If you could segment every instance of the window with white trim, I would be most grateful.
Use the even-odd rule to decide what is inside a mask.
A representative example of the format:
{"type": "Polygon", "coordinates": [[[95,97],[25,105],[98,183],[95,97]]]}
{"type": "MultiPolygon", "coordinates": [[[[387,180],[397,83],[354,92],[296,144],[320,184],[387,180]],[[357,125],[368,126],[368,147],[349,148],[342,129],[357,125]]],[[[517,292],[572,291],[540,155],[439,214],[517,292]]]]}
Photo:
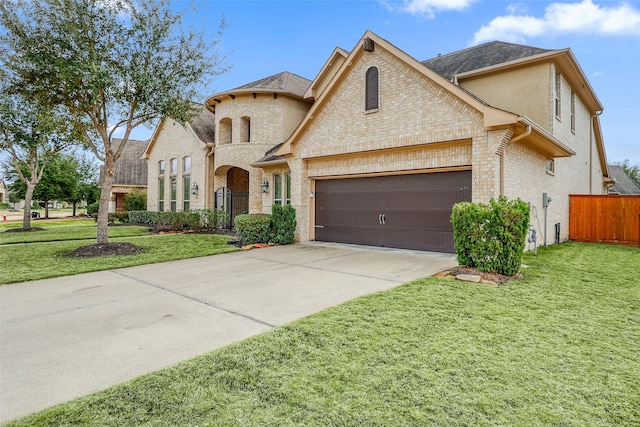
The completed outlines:
{"type": "Polygon", "coordinates": [[[282,205],[283,203],[289,205],[291,204],[291,173],[287,171],[284,175],[279,173],[275,174],[273,179],[274,185],[274,204],[282,205]]]}
{"type": "Polygon", "coordinates": [[[556,118],[561,119],[561,75],[558,71],[555,74],[554,97],[555,96],[554,102],[555,114],[556,118]]]}
{"type": "Polygon", "coordinates": [[[571,91],[571,106],[570,119],[570,123],[571,131],[575,133],[576,127],[575,106],[575,101],[576,95],[575,97],[575,92],[571,91]]]}
{"type": "Polygon", "coordinates": [[[164,211],[165,189],[165,175],[164,177],[165,169],[165,162],[166,161],[162,160],[158,162],[158,173],[159,171],[158,180],[158,211],[160,212],[164,211]]]}

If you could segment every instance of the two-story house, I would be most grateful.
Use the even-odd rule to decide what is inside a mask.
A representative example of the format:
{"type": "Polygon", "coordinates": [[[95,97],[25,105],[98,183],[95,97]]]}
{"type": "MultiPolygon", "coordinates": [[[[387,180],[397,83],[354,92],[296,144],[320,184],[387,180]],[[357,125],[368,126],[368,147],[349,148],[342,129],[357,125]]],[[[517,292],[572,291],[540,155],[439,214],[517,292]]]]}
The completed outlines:
{"type": "MultiPolygon", "coordinates": [[[[205,104],[215,115],[215,140],[206,154],[211,160],[204,169],[208,183],[206,207],[216,207],[216,190],[248,194],[247,212],[269,212],[273,203],[292,204],[297,212],[297,238],[301,241],[315,240],[452,252],[451,205],[462,200],[485,202],[500,195],[527,200],[532,206],[532,222],[541,240],[553,241],[554,224],[560,223],[561,240],[566,239],[568,227],[568,194],[606,194],[609,180],[599,120],[603,108],[570,49],[550,50],[499,42],[488,43],[420,62],[372,32],[366,32],[350,52],[336,48],[312,82],[284,73],[208,97],[205,104]]],[[[149,174],[159,169],[157,158],[149,157],[149,174]]],[[[166,209],[149,196],[149,209],[166,209]]],[[[180,159],[176,151],[163,157],[180,159]]]]}

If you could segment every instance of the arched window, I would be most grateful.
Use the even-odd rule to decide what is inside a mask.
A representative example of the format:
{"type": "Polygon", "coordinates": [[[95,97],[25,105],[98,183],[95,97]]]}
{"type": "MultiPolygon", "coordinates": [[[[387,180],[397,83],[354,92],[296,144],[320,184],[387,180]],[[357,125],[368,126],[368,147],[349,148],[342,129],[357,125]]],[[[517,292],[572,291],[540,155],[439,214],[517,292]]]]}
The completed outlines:
{"type": "Polygon", "coordinates": [[[365,92],[365,111],[368,111],[377,109],[379,105],[378,84],[378,69],[375,67],[371,67],[366,71],[365,92]]]}

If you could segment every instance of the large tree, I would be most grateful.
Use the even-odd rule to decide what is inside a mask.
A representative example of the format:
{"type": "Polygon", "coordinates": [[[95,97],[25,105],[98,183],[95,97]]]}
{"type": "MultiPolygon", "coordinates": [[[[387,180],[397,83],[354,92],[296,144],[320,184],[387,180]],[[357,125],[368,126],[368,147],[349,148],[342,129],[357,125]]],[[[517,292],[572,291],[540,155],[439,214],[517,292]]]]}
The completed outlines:
{"type": "MultiPolygon", "coordinates": [[[[10,166],[15,172],[14,179],[24,185],[23,197],[25,201],[25,206],[23,214],[23,230],[31,230],[31,209],[34,192],[41,181],[45,170],[51,161],[60,151],[78,142],[73,128],[69,127],[68,122],[57,108],[50,109],[44,108],[36,103],[18,95],[11,95],[6,91],[5,79],[0,84],[0,150],[8,152],[10,166]]],[[[3,75],[0,71],[0,80],[3,75]]]]}
{"type": "Polygon", "coordinates": [[[72,118],[72,122],[82,133],[87,144],[103,165],[97,239],[98,244],[107,244],[108,208],[116,163],[127,143],[133,129],[141,125],[149,125],[165,117],[184,123],[196,113],[192,100],[202,96],[198,92],[204,80],[225,71],[218,48],[224,21],[217,28],[217,33],[207,41],[205,33],[183,27],[184,12],[173,12],[169,0],[0,0],[0,21],[5,28],[0,49],[0,60],[7,69],[13,90],[36,99],[46,106],[62,106],[72,118]],[[123,142],[114,145],[115,135],[123,142]]]}

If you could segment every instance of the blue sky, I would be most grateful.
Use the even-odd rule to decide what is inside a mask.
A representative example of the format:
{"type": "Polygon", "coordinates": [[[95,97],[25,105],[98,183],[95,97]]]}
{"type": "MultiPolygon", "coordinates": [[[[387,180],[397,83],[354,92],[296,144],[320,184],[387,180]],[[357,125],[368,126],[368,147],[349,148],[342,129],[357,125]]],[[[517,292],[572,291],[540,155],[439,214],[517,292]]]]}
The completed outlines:
{"type": "MultiPolygon", "coordinates": [[[[366,30],[371,30],[417,59],[422,60],[492,40],[502,40],[551,49],[571,47],[605,109],[601,119],[609,163],[629,159],[634,163],[640,163],[640,137],[636,127],[640,122],[640,1],[625,2],[594,0],[584,0],[557,2],[548,1],[452,0],[419,0],[287,1],[201,0],[196,3],[196,10],[187,12],[187,23],[197,28],[208,28],[212,36],[216,34],[220,18],[224,15],[227,25],[222,37],[222,50],[233,69],[211,82],[202,98],[215,92],[236,87],[282,71],[289,71],[312,80],[336,46],[351,50],[366,30]]],[[[189,1],[172,1],[173,8],[182,9],[189,7],[189,1]]],[[[150,131],[136,133],[143,139],[150,131]]]]}

